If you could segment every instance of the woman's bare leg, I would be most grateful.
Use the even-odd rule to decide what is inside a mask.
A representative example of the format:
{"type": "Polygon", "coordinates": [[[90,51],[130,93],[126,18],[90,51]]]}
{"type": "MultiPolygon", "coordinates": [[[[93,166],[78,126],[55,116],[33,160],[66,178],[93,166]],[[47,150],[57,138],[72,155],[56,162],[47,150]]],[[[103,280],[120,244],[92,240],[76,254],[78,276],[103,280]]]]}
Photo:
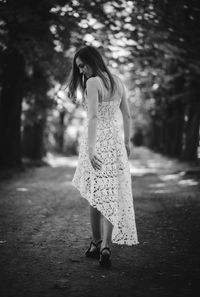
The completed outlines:
{"type": "Polygon", "coordinates": [[[97,243],[100,239],[101,241],[101,213],[95,208],[91,206],[90,207],[90,219],[92,231],[92,237],[94,242],[97,243]]]}
{"type": "MultiPolygon", "coordinates": [[[[109,247],[111,243],[112,234],[113,228],[113,226],[110,221],[108,221],[102,214],[102,238],[101,249],[103,249],[105,247],[109,247]]],[[[108,251],[104,250],[103,253],[109,253],[108,251]]]]}

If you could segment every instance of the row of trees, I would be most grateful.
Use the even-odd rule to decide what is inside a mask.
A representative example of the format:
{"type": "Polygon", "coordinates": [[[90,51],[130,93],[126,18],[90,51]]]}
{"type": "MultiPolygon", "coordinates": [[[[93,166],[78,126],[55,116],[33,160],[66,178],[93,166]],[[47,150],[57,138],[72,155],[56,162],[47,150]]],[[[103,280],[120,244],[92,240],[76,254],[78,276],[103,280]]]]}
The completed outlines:
{"type": "Polygon", "coordinates": [[[46,128],[49,124],[49,112],[57,109],[61,128],[58,139],[62,150],[65,117],[70,118],[70,110],[65,103],[55,100],[58,86],[65,85],[66,78],[69,73],[71,61],[74,50],[85,42],[93,44],[103,50],[111,67],[122,74],[130,89],[130,99],[133,110],[138,109],[140,113],[134,113],[135,132],[139,128],[145,138],[144,143],[154,149],[172,156],[182,157],[188,160],[193,160],[197,158],[197,149],[199,145],[200,103],[199,97],[200,89],[199,83],[200,69],[200,42],[198,32],[200,16],[200,5],[197,0],[133,1],[117,0],[113,1],[85,0],[5,0],[0,2],[0,148],[0,164],[6,166],[20,165],[22,154],[40,160],[45,153],[45,138],[46,128]],[[139,109],[136,93],[139,88],[139,109]]]}
{"type": "Polygon", "coordinates": [[[63,84],[70,69],[69,65],[71,61],[70,56],[68,52],[70,48],[80,46],[85,30],[78,25],[80,21],[87,18],[89,14],[97,15],[99,19],[106,21],[107,17],[102,10],[98,10],[98,1],[94,1],[89,4],[88,1],[42,0],[5,0],[0,2],[0,63],[1,67],[0,78],[1,93],[0,98],[0,161],[1,165],[10,166],[21,164],[22,146],[23,142],[23,153],[33,158],[40,159],[44,153],[44,134],[48,110],[56,107],[55,95],[52,91],[56,83],[63,84]]]}
{"type": "MultiPolygon", "coordinates": [[[[141,112],[137,113],[134,119],[139,130],[145,136],[144,143],[154,149],[171,156],[180,157],[186,160],[195,160],[197,157],[199,144],[200,118],[200,37],[199,33],[200,21],[200,2],[196,0],[189,1],[187,0],[169,0],[161,1],[151,0],[138,3],[135,1],[129,1],[128,10],[125,9],[118,14],[118,19],[115,30],[113,42],[116,43],[116,38],[121,37],[119,42],[124,39],[124,46],[127,52],[127,57],[119,56],[119,60],[121,64],[128,64],[129,79],[128,77],[129,89],[132,89],[132,95],[130,99],[132,102],[132,108],[137,110],[135,92],[139,87],[140,93],[140,111],[142,111],[145,120],[141,121],[141,112]]],[[[112,15],[116,13],[113,8],[112,15]]]]}
{"type": "Polygon", "coordinates": [[[200,75],[200,36],[198,30],[200,23],[200,4],[197,0],[191,1],[187,1],[165,1],[160,3],[158,8],[160,13],[159,14],[160,33],[165,36],[164,41],[158,48],[158,52],[161,53],[162,60],[160,60],[158,64],[164,73],[159,73],[155,80],[158,87],[154,92],[155,103],[157,108],[154,113],[153,118],[154,135],[160,135],[155,137],[153,145],[161,151],[170,155],[182,158],[188,160],[195,160],[197,157],[197,151],[199,146],[200,114],[200,87],[199,83],[200,75]]]}

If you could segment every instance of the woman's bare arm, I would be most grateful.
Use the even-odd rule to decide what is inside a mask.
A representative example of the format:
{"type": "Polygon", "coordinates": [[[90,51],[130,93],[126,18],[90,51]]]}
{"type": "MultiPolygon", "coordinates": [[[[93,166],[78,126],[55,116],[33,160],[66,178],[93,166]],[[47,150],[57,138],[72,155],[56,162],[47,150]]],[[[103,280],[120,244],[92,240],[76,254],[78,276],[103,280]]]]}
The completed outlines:
{"type": "Polygon", "coordinates": [[[126,94],[125,88],[123,85],[123,93],[121,102],[120,107],[122,114],[123,118],[124,130],[124,142],[126,143],[130,141],[130,134],[131,120],[131,116],[130,111],[126,94]]]}
{"type": "Polygon", "coordinates": [[[99,88],[97,80],[94,78],[89,78],[86,85],[87,90],[88,108],[88,149],[89,157],[94,168],[96,169],[100,169],[100,161],[97,156],[95,156],[96,135],[97,127],[98,107],[98,88],[99,88]]]}

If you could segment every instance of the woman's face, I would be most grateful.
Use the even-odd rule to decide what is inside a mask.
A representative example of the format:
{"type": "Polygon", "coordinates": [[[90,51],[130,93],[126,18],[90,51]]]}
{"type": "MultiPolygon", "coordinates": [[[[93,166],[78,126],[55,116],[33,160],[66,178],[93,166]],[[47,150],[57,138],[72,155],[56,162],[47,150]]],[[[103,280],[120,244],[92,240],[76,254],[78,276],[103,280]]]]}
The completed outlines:
{"type": "Polygon", "coordinates": [[[82,74],[86,76],[88,78],[90,78],[91,77],[93,73],[92,69],[88,64],[84,64],[82,61],[79,57],[77,57],[75,62],[76,62],[77,67],[79,68],[80,74],[82,74]]]}

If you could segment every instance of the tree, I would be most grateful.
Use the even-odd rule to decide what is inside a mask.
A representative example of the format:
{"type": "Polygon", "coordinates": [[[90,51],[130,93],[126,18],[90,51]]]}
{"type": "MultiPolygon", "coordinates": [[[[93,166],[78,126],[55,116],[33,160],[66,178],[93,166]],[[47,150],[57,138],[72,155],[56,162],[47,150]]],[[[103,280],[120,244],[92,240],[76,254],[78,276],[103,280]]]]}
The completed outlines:
{"type": "MultiPolygon", "coordinates": [[[[154,139],[151,143],[152,147],[171,156],[182,157],[189,160],[197,159],[197,150],[199,143],[199,84],[196,84],[200,77],[200,38],[198,31],[200,23],[200,4],[198,0],[188,1],[170,0],[160,1],[152,0],[150,1],[129,1],[123,8],[123,10],[118,12],[114,28],[116,38],[112,41],[114,46],[123,48],[122,55],[119,54],[117,58],[123,64],[129,64],[128,71],[132,73],[132,78],[129,83],[134,88],[140,87],[143,99],[147,102],[150,100],[151,104],[145,103],[150,107],[149,111],[152,116],[152,129],[157,129],[152,134],[154,139]]],[[[111,9],[111,13],[114,15],[115,11],[111,9]]]]}
{"type": "MultiPolygon", "coordinates": [[[[32,78],[38,73],[38,69],[40,69],[40,77],[43,81],[44,85],[48,84],[53,86],[56,81],[63,82],[68,71],[65,66],[69,60],[66,54],[71,44],[75,46],[81,43],[81,34],[86,31],[79,26],[79,22],[90,14],[98,15],[99,19],[106,18],[106,16],[100,8],[98,1],[93,1],[89,3],[86,1],[43,0],[39,1],[33,0],[6,0],[0,2],[0,32],[1,42],[0,46],[1,64],[3,66],[1,86],[2,90],[1,95],[1,103],[0,107],[1,119],[0,137],[1,141],[0,152],[0,165],[11,166],[19,165],[21,161],[21,157],[20,153],[21,149],[21,109],[23,98],[28,98],[27,105],[30,97],[36,102],[31,107],[38,106],[37,102],[41,102],[41,100],[47,100],[46,96],[41,97],[38,93],[38,88],[31,89],[32,78]],[[16,116],[11,115],[13,110],[16,116]],[[58,65],[61,66],[58,70],[58,65]],[[30,95],[30,88],[32,92],[30,95]]],[[[37,117],[32,121],[37,123],[37,117]]],[[[35,137],[41,141],[42,137],[35,137]]],[[[45,118],[41,123],[45,124],[45,118]]],[[[40,113],[45,115],[45,111],[40,113]]],[[[36,144],[40,146],[41,142],[36,144]]]]}
{"type": "Polygon", "coordinates": [[[36,61],[44,61],[44,51],[48,56],[52,55],[54,51],[54,47],[52,35],[49,29],[50,22],[52,19],[50,12],[51,4],[52,3],[44,0],[38,5],[37,1],[26,1],[22,0],[16,1],[9,0],[1,2],[0,16],[1,22],[1,63],[3,68],[1,85],[2,85],[0,114],[1,112],[0,137],[1,141],[0,152],[0,164],[7,166],[15,166],[21,164],[21,110],[23,97],[26,95],[25,91],[25,79],[27,75],[27,68],[36,61]]]}

